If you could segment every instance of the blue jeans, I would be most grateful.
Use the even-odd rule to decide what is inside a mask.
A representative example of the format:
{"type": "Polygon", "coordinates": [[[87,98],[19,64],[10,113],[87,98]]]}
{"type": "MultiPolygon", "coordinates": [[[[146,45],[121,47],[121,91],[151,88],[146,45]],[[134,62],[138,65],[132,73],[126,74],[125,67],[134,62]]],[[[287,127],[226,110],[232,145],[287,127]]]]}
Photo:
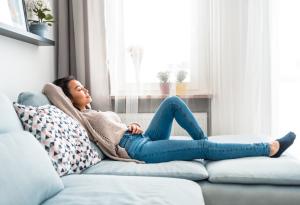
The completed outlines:
{"type": "Polygon", "coordinates": [[[175,160],[189,160],[198,159],[217,160],[256,156],[269,156],[270,147],[268,143],[239,144],[227,143],[217,143],[209,141],[192,113],[183,100],[176,96],[172,96],[165,98],[156,111],[154,116],[145,132],[141,134],[133,134],[127,131],[121,139],[119,145],[124,148],[125,148],[131,158],[151,163],[165,162],[175,160]],[[169,140],[173,119],[175,119],[180,126],[186,130],[193,139],[193,140],[169,140]]]}

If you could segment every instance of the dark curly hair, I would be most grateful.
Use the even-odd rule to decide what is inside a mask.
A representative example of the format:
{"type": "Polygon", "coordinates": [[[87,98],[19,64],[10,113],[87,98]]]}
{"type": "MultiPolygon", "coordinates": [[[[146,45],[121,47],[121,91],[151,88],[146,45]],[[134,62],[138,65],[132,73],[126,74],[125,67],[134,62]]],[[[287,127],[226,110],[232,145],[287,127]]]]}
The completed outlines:
{"type": "Polygon", "coordinates": [[[70,92],[69,87],[68,85],[71,80],[76,80],[74,76],[68,76],[66,77],[60,78],[55,80],[54,82],[53,80],[53,84],[57,85],[57,86],[61,87],[64,93],[67,97],[72,98],[72,96],[70,92]]]}

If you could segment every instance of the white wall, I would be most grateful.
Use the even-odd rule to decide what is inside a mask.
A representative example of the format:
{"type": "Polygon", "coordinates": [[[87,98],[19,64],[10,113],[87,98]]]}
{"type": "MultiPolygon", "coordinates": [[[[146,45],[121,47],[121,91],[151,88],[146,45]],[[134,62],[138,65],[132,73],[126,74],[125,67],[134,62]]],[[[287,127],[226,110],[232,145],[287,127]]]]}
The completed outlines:
{"type": "MultiPolygon", "coordinates": [[[[52,82],[55,77],[55,65],[56,67],[55,58],[55,46],[38,46],[20,41],[0,35],[0,92],[4,93],[12,100],[16,100],[19,93],[23,91],[40,91],[46,82],[52,82]]],[[[55,26],[48,29],[47,37],[51,39],[55,39],[54,36],[55,30],[55,26]]],[[[49,0],[51,6],[53,11],[55,11],[54,0],[49,0]]]]}
{"type": "Polygon", "coordinates": [[[44,83],[54,80],[55,76],[55,46],[46,47],[42,46],[38,46],[20,41],[11,38],[5,37],[0,35],[0,92],[4,92],[12,100],[16,100],[19,93],[23,91],[40,91],[44,83]]]}

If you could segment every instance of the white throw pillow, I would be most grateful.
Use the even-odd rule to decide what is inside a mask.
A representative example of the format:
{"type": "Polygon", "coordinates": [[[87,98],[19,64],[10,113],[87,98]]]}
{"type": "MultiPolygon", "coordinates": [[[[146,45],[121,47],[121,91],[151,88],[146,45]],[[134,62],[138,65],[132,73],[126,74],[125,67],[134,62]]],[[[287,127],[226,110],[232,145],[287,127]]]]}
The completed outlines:
{"type": "Polygon", "coordinates": [[[36,138],[44,147],[52,161],[54,167],[59,175],[61,176],[74,173],[80,173],[87,168],[101,161],[96,151],[92,148],[86,131],[80,123],[72,118],[56,107],[52,105],[46,105],[37,107],[21,105],[17,103],[14,103],[15,109],[22,123],[25,130],[33,134],[36,138]]]}

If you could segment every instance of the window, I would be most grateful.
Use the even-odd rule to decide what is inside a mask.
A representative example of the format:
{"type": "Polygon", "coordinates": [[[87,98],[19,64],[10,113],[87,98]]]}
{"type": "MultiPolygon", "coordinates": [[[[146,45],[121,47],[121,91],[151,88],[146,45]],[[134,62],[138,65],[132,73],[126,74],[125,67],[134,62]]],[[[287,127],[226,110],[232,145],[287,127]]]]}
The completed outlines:
{"type": "MultiPolygon", "coordinates": [[[[189,94],[208,94],[208,79],[210,36],[210,26],[209,0],[133,0],[113,1],[105,0],[105,12],[108,66],[111,74],[111,85],[112,94],[124,94],[124,92],[134,90],[138,78],[140,83],[143,88],[143,94],[159,94],[159,79],[157,76],[158,72],[165,71],[170,71],[170,82],[175,83],[177,71],[185,70],[187,75],[184,81],[188,84],[187,90],[189,94]]],[[[176,86],[172,86],[172,90],[176,86]]]]}
{"type": "Polygon", "coordinates": [[[135,82],[134,73],[135,68],[130,53],[134,49],[142,49],[143,55],[141,63],[141,82],[148,83],[158,83],[157,72],[167,70],[171,71],[171,82],[175,81],[175,75],[176,71],[183,69],[187,71],[188,75],[185,82],[191,82],[190,74],[191,72],[190,68],[191,34],[190,5],[189,1],[183,0],[165,0],[161,1],[157,0],[126,0],[124,3],[124,31],[125,47],[127,51],[125,60],[126,64],[126,82],[131,83],[135,82]]]}

